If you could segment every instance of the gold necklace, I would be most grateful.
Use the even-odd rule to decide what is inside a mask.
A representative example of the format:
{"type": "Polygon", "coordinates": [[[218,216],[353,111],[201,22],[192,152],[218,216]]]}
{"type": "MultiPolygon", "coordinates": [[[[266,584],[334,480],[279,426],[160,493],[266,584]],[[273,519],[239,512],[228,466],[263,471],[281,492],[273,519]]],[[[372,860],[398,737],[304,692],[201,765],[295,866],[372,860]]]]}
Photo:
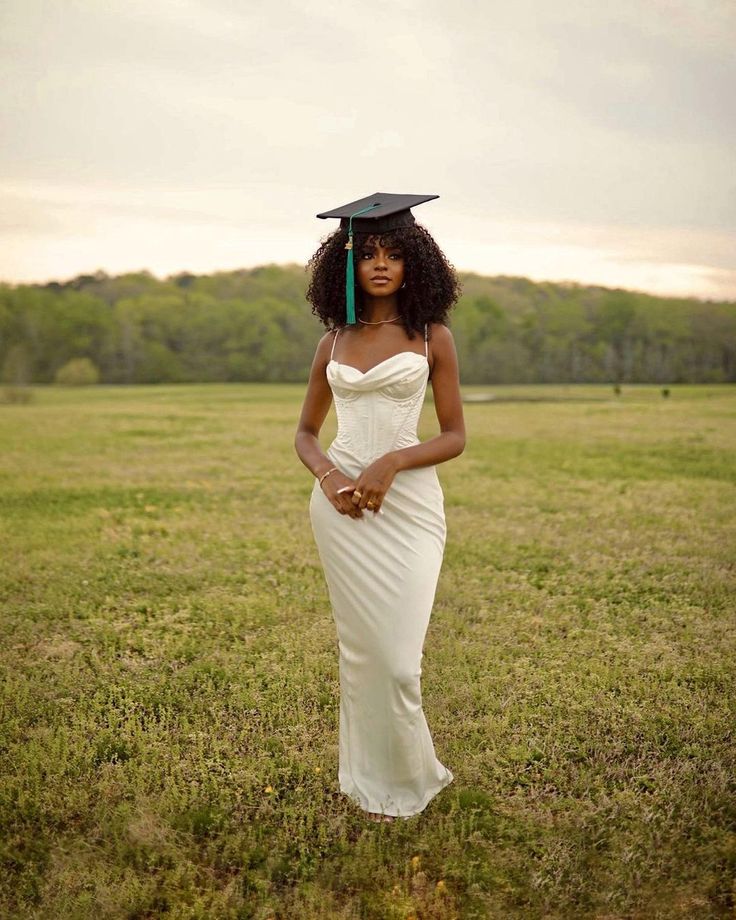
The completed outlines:
{"type": "Polygon", "coordinates": [[[360,323],[371,325],[375,325],[384,323],[393,322],[401,318],[398,315],[394,317],[386,320],[373,322],[371,321],[366,321],[360,318],[359,319],[360,323]]]}

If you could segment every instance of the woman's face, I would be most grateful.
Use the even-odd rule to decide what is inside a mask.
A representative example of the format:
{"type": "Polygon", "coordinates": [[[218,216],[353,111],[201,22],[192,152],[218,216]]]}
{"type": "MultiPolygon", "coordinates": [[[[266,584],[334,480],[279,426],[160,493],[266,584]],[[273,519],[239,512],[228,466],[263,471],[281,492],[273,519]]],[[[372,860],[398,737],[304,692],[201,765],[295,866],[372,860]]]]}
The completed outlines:
{"type": "Polygon", "coordinates": [[[404,279],[404,261],[402,249],[398,246],[383,247],[380,243],[380,238],[370,237],[361,245],[357,246],[355,251],[356,275],[359,286],[363,291],[375,297],[380,297],[395,294],[402,286],[404,279]]]}

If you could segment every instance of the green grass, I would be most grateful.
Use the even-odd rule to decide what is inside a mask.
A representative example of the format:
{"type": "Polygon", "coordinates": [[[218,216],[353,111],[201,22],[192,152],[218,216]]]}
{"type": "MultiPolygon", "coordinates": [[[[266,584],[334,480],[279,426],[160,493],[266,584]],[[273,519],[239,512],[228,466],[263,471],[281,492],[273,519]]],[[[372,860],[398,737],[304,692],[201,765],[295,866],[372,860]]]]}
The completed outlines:
{"type": "MultiPolygon", "coordinates": [[[[461,457],[438,468],[446,497],[448,544],[423,660],[423,701],[438,755],[456,777],[420,816],[393,824],[371,825],[337,789],[338,644],[306,509],[312,481],[291,447],[303,388],[283,385],[37,388],[31,404],[0,406],[0,510],[3,695],[0,746],[0,916],[17,918],[341,918],[444,920],[452,918],[646,920],[735,916],[736,796],[735,701],[736,389],[675,386],[666,400],[656,387],[626,387],[617,399],[608,387],[485,387],[497,393],[582,397],[577,401],[467,403],[468,447],[461,457]]],[[[419,432],[425,439],[437,430],[430,399],[419,432]]],[[[331,414],[323,443],[335,432],[331,414]]]]}

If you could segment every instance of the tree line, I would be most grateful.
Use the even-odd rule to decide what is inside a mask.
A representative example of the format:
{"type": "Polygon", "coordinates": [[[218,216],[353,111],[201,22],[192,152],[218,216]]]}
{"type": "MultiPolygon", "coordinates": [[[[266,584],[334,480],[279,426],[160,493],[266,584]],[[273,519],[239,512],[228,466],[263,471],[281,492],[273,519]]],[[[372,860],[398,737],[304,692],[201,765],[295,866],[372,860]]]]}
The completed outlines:
{"type": "MultiPolygon", "coordinates": [[[[299,265],[268,266],[202,275],[182,273],[160,280],[147,271],[111,276],[101,271],[64,282],[13,285],[0,283],[0,373],[7,384],[73,382],[75,368],[83,365],[95,381],[116,384],[226,381],[306,381],[317,341],[324,331],[304,298],[308,276],[299,265]]],[[[707,383],[736,381],[736,303],[684,298],[664,298],[640,292],[568,283],[536,283],[524,278],[460,273],[464,293],[450,317],[464,383],[707,383]]]]}

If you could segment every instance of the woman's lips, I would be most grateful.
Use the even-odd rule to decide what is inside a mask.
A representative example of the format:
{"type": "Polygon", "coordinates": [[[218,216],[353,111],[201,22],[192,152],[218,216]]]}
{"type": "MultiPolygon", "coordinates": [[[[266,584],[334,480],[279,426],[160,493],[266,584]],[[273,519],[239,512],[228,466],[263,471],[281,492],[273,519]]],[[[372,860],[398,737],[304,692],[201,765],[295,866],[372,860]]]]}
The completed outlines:
{"type": "Polygon", "coordinates": [[[371,279],[372,283],[377,284],[385,284],[389,283],[390,279],[388,278],[383,277],[381,278],[375,278],[371,279]]]}

